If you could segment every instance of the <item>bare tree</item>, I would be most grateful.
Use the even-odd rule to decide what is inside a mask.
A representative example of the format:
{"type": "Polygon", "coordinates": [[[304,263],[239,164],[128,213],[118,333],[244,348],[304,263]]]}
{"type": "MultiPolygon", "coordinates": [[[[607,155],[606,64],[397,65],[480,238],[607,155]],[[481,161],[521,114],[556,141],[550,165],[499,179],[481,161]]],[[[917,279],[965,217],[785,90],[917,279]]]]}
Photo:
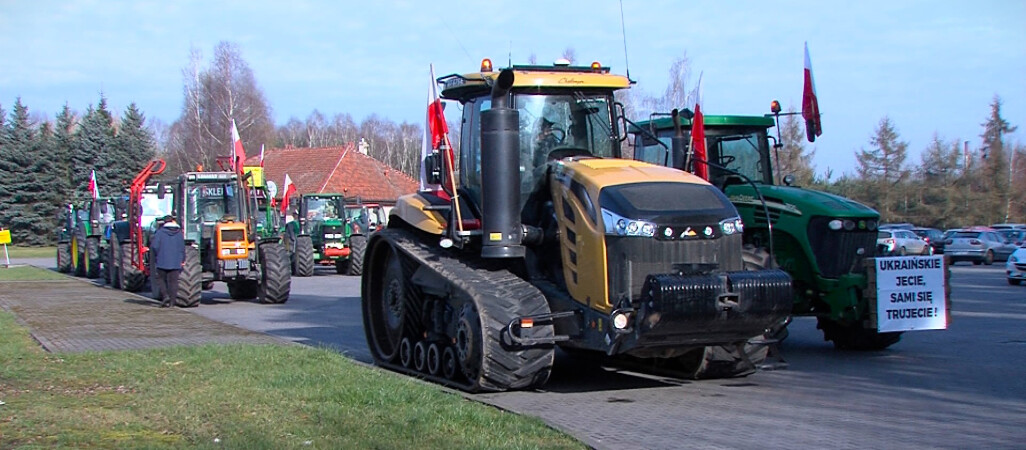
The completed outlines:
{"type": "Polygon", "coordinates": [[[804,140],[805,136],[804,131],[793,106],[788,109],[789,114],[784,116],[781,132],[782,148],[776,151],[777,162],[776,173],[778,183],[785,176],[789,174],[794,175],[796,184],[800,186],[810,186],[814,181],[815,172],[811,162],[816,150],[806,151],[804,140]]]}
{"type": "Polygon", "coordinates": [[[576,52],[574,48],[568,46],[562,53],[561,57],[569,61],[571,65],[575,63],[576,59],[576,52]]]}

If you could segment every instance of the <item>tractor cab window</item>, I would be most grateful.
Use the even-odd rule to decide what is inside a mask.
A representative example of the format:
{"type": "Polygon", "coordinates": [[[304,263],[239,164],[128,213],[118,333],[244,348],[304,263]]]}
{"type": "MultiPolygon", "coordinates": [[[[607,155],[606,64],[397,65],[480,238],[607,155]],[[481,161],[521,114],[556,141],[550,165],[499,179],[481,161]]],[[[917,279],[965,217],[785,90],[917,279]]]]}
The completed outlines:
{"type": "Polygon", "coordinates": [[[190,212],[190,216],[197,217],[204,223],[211,223],[220,221],[228,217],[233,217],[237,220],[240,219],[238,202],[232,185],[224,184],[205,184],[190,187],[188,194],[190,205],[194,206],[190,212]]]}
{"type": "Polygon", "coordinates": [[[519,112],[521,134],[521,171],[526,173],[543,166],[549,159],[580,155],[603,157],[615,157],[618,141],[611,123],[611,97],[606,93],[587,95],[580,92],[571,94],[517,93],[515,97],[515,107],[519,112]]]}
{"type": "Polygon", "coordinates": [[[142,209],[140,225],[144,228],[149,228],[157,218],[172,214],[173,209],[172,204],[173,197],[170,195],[165,195],[163,199],[159,198],[157,193],[142,193],[141,204],[142,209]]]}
{"type": "Polygon", "coordinates": [[[88,222],[90,218],[89,215],[90,213],[88,209],[84,208],[79,208],[76,212],[76,220],[79,222],[88,222]]]}
{"type": "Polygon", "coordinates": [[[657,140],[647,135],[639,134],[635,136],[634,145],[634,159],[637,160],[668,167],[672,165],[671,150],[671,137],[668,135],[660,135],[657,140]]]}
{"type": "Polygon", "coordinates": [[[335,219],[339,219],[339,210],[336,199],[332,198],[326,198],[308,197],[306,201],[307,212],[306,221],[316,222],[335,219]]]}
{"type": "Polygon", "coordinates": [[[730,170],[721,169],[714,166],[709,167],[710,181],[715,185],[721,186],[727,182],[730,177],[737,177],[729,171],[735,171],[744,175],[756,183],[772,184],[767,138],[765,129],[753,129],[749,130],[733,130],[728,133],[707,133],[707,143],[709,161],[730,170]]]}

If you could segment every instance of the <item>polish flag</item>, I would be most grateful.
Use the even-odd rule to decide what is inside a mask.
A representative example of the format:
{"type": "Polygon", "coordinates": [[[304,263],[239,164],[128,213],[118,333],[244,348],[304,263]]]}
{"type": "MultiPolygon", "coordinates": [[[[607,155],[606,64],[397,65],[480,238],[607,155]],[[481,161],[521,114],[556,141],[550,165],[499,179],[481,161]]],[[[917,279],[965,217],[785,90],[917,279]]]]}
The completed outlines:
{"type": "Polygon", "coordinates": [[[812,70],[810,57],[807,43],[806,41],[804,53],[804,83],[802,107],[802,116],[806,123],[806,131],[808,142],[814,142],[816,137],[822,135],[820,112],[812,70]]]}
{"type": "Polygon", "coordinates": [[[88,187],[88,190],[94,200],[99,198],[98,187],[95,174],[95,170],[91,170],[91,176],[88,187]]]}
{"type": "MultiPolygon", "coordinates": [[[[422,152],[420,178],[420,190],[443,192],[443,186],[427,184],[427,176],[423,160],[444,142],[446,146],[446,157],[449,167],[453,167],[453,156],[451,146],[448,139],[448,130],[442,102],[437,92],[437,84],[432,64],[429,71],[431,76],[425,127],[422,144],[422,152]]],[[[443,179],[449,171],[443,167],[443,179]]]]}
{"type": "Polygon", "coordinates": [[[262,143],[260,155],[259,165],[261,168],[264,167],[264,149],[265,145],[263,144],[262,143]]]}
{"type": "Polygon", "coordinates": [[[289,205],[289,198],[292,194],[296,193],[297,190],[291,179],[287,173],[285,177],[283,192],[281,206],[281,210],[283,214],[287,214],[287,212],[289,205]]]}
{"type": "Polygon", "coordinates": [[[704,116],[700,109],[700,104],[696,103],[694,114],[692,119],[691,136],[692,153],[695,159],[694,168],[694,174],[699,177],[705,180],[709,179],[708,173],[706,139],[704,125],[704,116]]]}
{"type": "Polygon", "coordinates": [[[232,162],[232,166],[236,171],[241,173],[244,162],[246,158],[242,142],[234,120],[232,118],[232,131],[231,129],[233,146],[232,162]]]}

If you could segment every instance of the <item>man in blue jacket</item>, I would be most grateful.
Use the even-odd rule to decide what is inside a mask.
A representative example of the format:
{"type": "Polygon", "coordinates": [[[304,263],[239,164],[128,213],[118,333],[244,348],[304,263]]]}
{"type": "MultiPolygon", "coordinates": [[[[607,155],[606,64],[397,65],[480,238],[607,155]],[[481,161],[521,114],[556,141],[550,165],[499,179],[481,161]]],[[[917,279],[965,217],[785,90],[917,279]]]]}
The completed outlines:
{"type": "Polygon", "coordinates": [[[162,219],[163,224],[154,234],[149,247],[153,257],[154,267],[156,271],[155,281],[162,300],[161,307],[170,307],[174,305],[177,297],[178,285],[178,280],[185,261],[185,248],[184,235],[180,226],[169,214],[162,219]]]}

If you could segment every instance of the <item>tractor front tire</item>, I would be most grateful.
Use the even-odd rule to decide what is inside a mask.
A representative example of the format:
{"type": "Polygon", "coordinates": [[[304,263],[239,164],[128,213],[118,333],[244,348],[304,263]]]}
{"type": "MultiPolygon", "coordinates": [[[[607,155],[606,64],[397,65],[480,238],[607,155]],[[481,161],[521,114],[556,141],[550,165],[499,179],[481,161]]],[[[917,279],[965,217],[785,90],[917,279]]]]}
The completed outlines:
{"type": "Polygon", "coordinates": [[[59,272],[64,273],[70,273],[72,270],[72,263],[70,242],[66,242],[57,244],[56,267],[59,272]]]}
{"type": "Polygon", "coordinates": [[[293,275],[301,277],[308,277],[314,275],[314,251],[311,237],[307,235],[305,236],[298,236],[294,242],[295,250],[292,271],[293,275]]]}
{"type": "Polygon", "coordinates": [[[360,276],[363,273],[364,256],[367,246],[367,237],[363,235],[352,235],[349,241],[350,249],[348,275],[360,276]]]}
{"type": "Polygon", "coordinates": [[[285,303],[289,298],[291,286],[291,276],[288,253],[280,243],[266,243],[259,246],[259,253],[262,266],[260,289],[258,297],[261,303],[269,303],[276,304],[285,303]]]}
{"type": "Polygon", "coordinates": [[[185,261],[178,280],[178,290],[176,300],[177,305],[183,307],[193,307],[198,305],[202,296],[202,270],[199,253],[197,249],[191,246],[186,246],[185,251],[185,261]]]}

